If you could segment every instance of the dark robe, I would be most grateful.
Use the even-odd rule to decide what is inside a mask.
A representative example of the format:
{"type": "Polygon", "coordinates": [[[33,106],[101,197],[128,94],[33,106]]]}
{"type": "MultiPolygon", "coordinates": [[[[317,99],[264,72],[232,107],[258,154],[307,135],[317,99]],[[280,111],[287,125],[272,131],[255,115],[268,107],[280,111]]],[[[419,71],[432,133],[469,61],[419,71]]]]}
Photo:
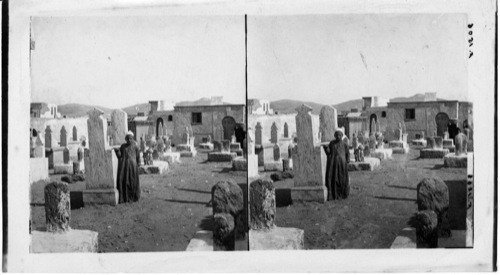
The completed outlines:
{"type": "Polygon", "coordinates": [[[459,129],[455,123],[451,123],[451,121],[448,125],[448,129],[446,130],[448,130],[449,138],[450,139],[454,140],[455,136],[459,133],[458,132],[459,129]]]}
{"type": "Polygon", "coordinates": [[[326,185],[328,189],[328,200],[344,199],[348,197],[350,191],[347,164],[349,161],[349,148],[347,144],[343,141],[332,140],[329,144],[325,149],[327,157],[326,185]]]}
{"type": "Polygon", "coordinates": [[[119,161],[118,166],[117,185],[119,193],[119,203],[132,202],[138,201],[140,197],[140,188],[139,179],[138,164],[140,161],[139,149],[135,141],[132,140],[129,145],[126,143],[121,145],[120,149],[116,153],[119,161]]]}

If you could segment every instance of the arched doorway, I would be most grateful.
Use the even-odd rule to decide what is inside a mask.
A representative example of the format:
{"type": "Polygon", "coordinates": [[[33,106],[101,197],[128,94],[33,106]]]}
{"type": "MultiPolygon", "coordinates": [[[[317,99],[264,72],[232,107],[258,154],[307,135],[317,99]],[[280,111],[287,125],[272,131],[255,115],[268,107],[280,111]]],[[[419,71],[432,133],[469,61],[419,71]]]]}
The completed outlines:
{"type": "Polygon", "coordinates": [[[377,121],[377,117],[376,114],[372,114],[370,117],[370,124],[369,124],[370,126],[369,131],[370,129],[369,133],[371,134],[377,131],[376,126],[377,121]]]}
{"type": "Polygon", "coordinates": [[[231,140],[231,137],[235,132],[236,123],[233,117],[229,116],[222,118],[223,134],[223,139],[226,140],[231,140]]]}
{"type": "Polygon", "coordinates": [[[447,131],[448,131],[449,117],[446,113],[438,113],[435,118],[436,124],[436,132],[437,136],[445,137],[444,136],[444,132],[447,131]]]}
{"type": "Polygon", "coordinates": [[[163,131],[164,124],[163,120],[161,117],[157,119],[156,128],[156,137],[160,137],[163,136],[164,130],[163,131]]]}

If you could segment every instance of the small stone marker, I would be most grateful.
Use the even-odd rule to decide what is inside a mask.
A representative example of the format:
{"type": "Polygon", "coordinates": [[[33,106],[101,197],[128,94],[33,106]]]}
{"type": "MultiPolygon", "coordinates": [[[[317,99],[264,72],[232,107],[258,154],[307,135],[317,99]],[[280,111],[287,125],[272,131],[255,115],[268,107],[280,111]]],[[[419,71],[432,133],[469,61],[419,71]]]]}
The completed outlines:
{"type": "Polygon", "coordinates": [[[73,141],[77,141],[78,139],[77,133],[77,129],[76,126],[73,126],[72,131],[72,137],[73,137],[72,139],[73,141]]]}
{"type": "Polygon", "coordinates": [[[222,144],[221,151],[221,152],[225,152],[229,153],[230,151],[230,141],[228,140],[224,140],[220,143],[222,144]]]}
{"type": "Polygon", "coordinates": [[[320,123],[320,128],[321,142],[329,142],[335,139],[334,134],[338,127],[337,122],[337,111],[334,107],[326,105],[322,107],[320,113],[319,117],[320,123]]]}
{"type": "Polygon", "coordinates": [[[48,232],[64,232],[70,230],[70,194],[69,189],[67,184],[59,181],[53,181],[45,186],[44,192],[45,198],[45,204],[46,226],[48,232]]]}
{"type": "Polygon", "coordinates": [[[255,144],[258,145],[262,145],[262,127],[260,123],[261,122],[257,122],[257,124],[255,128],[255,144]]]}
{"type": "Polygon", "coordinates": [[[47,126],[45,130],[45,147],[47,148],[51,148],[52,146],[52,137],[51,135],[52,131],[50,127],[51,126],[47,126]]]}
{"type": "Polygon", "coordinates": [[[63,150],[63,160],[64,164],[68,164],[69,162],[70,157],[69,154],[69,150],[66,146],[63,150]]]}
{"type": "Polygon", "coordinates": [[[436,149],[443,149],[443,138],[439,136],[436,136],[434,137],[436,149]]]}
{"type": "Polygon", "coordinates": [[[466,135],[462,133],[459,133],[459,134],[455,136],[455,141],[454,139],[455,145],[455,155],[458,156],[465,154],[467,154],[467,147],[468,139],[466,135]]]}
{"type": "Polygon", "coordinates": [[[270,229],[274,228],[275,224],[274,223],[276,211],[275,190],[272,181],[262,179],[258,179],[250,184],[250,229],[257,230],[266,229],[270,229]]]}
{"type": "Polygon", "coordinates": [[[273,148],[273,153],[274,161],[279,161],[281,157],[281,154],[279,145],[275,144],[273,148]]]}
{"type": "Polygon", "coordinates": [[[213,143],[214,147],[214,152],[221,152],[222,148],[222,145],[220,141],[215,140],[213,143]]]}
{"type": "Polygon", "coordinates": [[[288,138],[289,136],[288,124],[285,122],[284,125],[284,129],[283,127],[284,131],[284,138],[288,138]]]}
{"type": "Polygon", "coordinates": [[[427,142],[427,148],[431,148],[433,149],[437,148],[436,145],[435,139],[432,137],[428,137],[426,138],[427,142]]]}

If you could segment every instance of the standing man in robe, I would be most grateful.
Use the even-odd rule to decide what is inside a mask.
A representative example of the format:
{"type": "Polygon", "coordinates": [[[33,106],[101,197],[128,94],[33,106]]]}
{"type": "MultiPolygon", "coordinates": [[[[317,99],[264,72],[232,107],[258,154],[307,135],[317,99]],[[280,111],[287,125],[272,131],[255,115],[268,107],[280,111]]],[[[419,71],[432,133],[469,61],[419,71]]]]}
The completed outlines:
{"type": "Polygon", "coordinates": [[[325,151],[327,156],[326,184],[328,189],[328,200],[344,199],[348,197],[350,192],[349,180],[347,166],[350,159],[348,145],[342,140],[343,134],[341,130],[337,130],[334,135],[335,139],[329,143],[328,147],[325,147],[325,151]]]}
{"type": "Polygon", "coordinates": [[[122,144],[119,149],[115,148],[115,152],[119,161],[118,168],[117,183],[119,194],[119,203],[134,202],[138,201],[140,197],[140,187],[139,180],[138,163],[140,163],[139,147],[133,138],[134,135],[130,130],[125,137],[126,143],[122,144]]]}

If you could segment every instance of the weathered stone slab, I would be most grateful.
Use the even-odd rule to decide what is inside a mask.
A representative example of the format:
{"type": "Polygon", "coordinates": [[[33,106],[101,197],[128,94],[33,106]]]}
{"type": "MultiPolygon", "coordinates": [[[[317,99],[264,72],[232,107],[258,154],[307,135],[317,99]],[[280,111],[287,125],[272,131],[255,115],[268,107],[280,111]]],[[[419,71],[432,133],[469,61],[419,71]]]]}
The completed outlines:
{"type": "Polygon", "coordinates": [[[262,127],[260,123],[261,122],[257,122],[256,126],[255,127],[255,144],[258,145],[262,145],[262,127]]]}
{"type": "Polygon", "coordinates": [[[234,159],[232,162],[232,169],[235,171],[247,171],[247,159],[241,157],[234,159]]]}
{"type": "Polygon", "coordinates": [[[213,142],[214,148],[213,150],[216,152],[221,152],[222,148],[222,143],[219,141],[215,141],[213,142]]]}
{"type": "MultiPolygon", "coordinates": [[[[381,160],[392,159],[393,149],[378,148],[379,149],[375,149],[375,151],[371,152],[370,155],[372,157],[377,158],[381,160]]],[[[351,156],[354,161],[354,150],[352,150],[352,152],[351,156]]]]}
{"type": "Polygon", "coordinates": [[[221,151],[222,152],[230,152],[230,141],[228,140],[224,140],[222,141],[221,142],[221,146],[222,144],[221,151]]]}
{"type": "Polygon", "coordinates": [[[53,171],[54,174],[73,174],[73,163],[68,164],[60,163],[56,163],[58,164],[54,164],[53,171]]]}
{"type": "Polygon", "coordinates": [[[348,171],[372,171],[379,168],[380,166],[380,159],[371,157],[365,157],[363,162],[349,162],[348,165],[348,171]]]}
{"type": "Polygon", "coordinates": [[[212,151],[214,150],[214,144],[212,143],[200,143],[199,145],[199,149],[203,150],[212,151]]]}
{"type": "Polygon", "coordinates": [[[445,167],[462,168],[467,168],[468,158],[467,160],[467,155],[463,154],[464,155],[457,155],[453,153],[448,153],[444,158],[444,165],[445,167]]]}
{"type": "Polygon", "coordinates": [[[216,213],[213,218],[214,220],[214,228],[213,235],[214,251],[233,251],[235,248],[235,223],[234,218],[231,214],[227,213],[216,213]]]}
{"type": "Polygon", "coordinates": [[[421,149],[420,152],[420,158],[442,158],[449,153],[449,150],[447,149],[435,149],[427,148],[425,149],[421,149]]]}
{"type": "Polygon", "coordinates": [[[249,230],[249,250],[300,250],[304,249],[304,230],[296,228],[291,228],[275,227],[267,231],[259,230],[249,230]]]}
{"type": "Polygon", "coordinates": [[[55,234],[51,232],[32,231],[31,236],[30,253],[55,253],[78,252],[98,253],[98,232],[87,230],[77,230],[73,229],[61,234],[55,234]]]}
{"type": "Polygon", "coordinates": [[[403,148],[392,148],[392,153],[395,154],[408,154],[410,149],[409,147],[405,147],[403,148]]]}
{"type": "Polygon", "coordinates": [[[283,166],[283,171],[289,171],[293,170],[293,160],[289,158],[290,159],[284,159],[282,160],[283,166]]]}
{"type": "Polygon", "coordinates": [[[57,181],[53,181],[44,187],[45,208],[46,224],[46,228],[48,232],[64,232],[70,230],[70,197],[69,188],[67,184],[63,182],[57,181]]]}
{"type": "Polygon", "coordinates": [[[160,161],[165,161],[169,163],[169,165],[172,165],[174,163],[179,163],[180,161],[181,154],[177,152],[166,152],[162,154],[164,155],[160,155],[159,158],[160,161]]]}
{"type": "Polygon", "coordinates": [[[323,186],[298,186],[300,187],[295,187],[291,188],[291,197],[293,202],[309,202],[314,201],[322,203],[326,202],[327,196],[327,188],[323,186]]]}
{"type": "Polygon", "coordinates": [[[278,141],[278,128],[275,122],[274,121],[271,127],[271,136],[270,141],[272,144],[276,144],[278,141]]]}
{"type": "Polygon", "coordinates": [[[60,141],[59,143],[60,147],[66,147],[67,145],[67,132],[64,126],[63,125],[60,131],[60,141]]]}
{"type": "Polygon", "coordinates": [[[139,174],[162,174],[167,172],[169,167],[169,166],[168,162],[164,161],[155,160],[152,165],[144,165],[139,167],[139,174]]]}
{"type": "Polygon", "coordinates": [[[443,148],[450,147],[454,147],[454,141],[451,139],[443,139],[443,148]]]}
{"type": "Polygon", "coordinates": [[[403,142],[402,140],[394,140],[389,142],[389,148],[404,148],[408,147],[408,144],[403,142]]]}
{"type": "Polygon", "coordinates": [[[75,174],[82,173],[84,170],[84,162],[82,161],[77,161],[73,162],[73,174],[75,174]]]}
{"type": "Polygon", "coordinates": [[[277,161],[268,161],[264,163],[264,170],[267,171],[283,171],[283,162],[281,159],[277,161]]]}
{"type": "Polygon", "coordinates": [[[220,181],[212,187],[212,209],[214,214],[219,213],[229,213],[233,215],[237,215],[241,214],[244,209],[243,200],[243,192],[241,188],[235,183],[231,181],[220,181]]]}
{"type": "Polygon", "coordinates": [[[237,154],[236,153],[226,152],[212,152],[208,153],[208,161],[213,162],[230,162],[236,158],[237,156],[237,154]]]}
{"type": "Polygon", "coordinates": [[[259,179],[250,183],[250,193],[249,197],[250,209],[250,229],[259,230],[267,230],[271,229],[275,226],[274,221],[276,212],[276,208],[275,191],[272,181],[263,179],[259,179]]]}
{"type": "Polygon", "coordinates": [[[213,231],[202,230],[201,231],[197,231],[193,239],[191,239],[186,249],[186,251],[214,251],[213,236],[213,231]]]}
{"type": "Polygon", "coordinates": [[[126,112],[122,110],[118,109],[116,109],[112,111],[111,116],[111,139],[112,143],[109,145],[120,145],[126,142],[125,137],[128,131],[128,116],[126,112]]]}
{"type": "Polygon", "coordinates": [[[427,141],[423,139],[418,139],[416,140],[412,140],[412,145],[417,146],[421,146],[426,147],[427,145],[427,141]]]}
{"type": "Polygon", "coordinates": [[[437,214],[438,220],[438,236],[450,236],[451,232],[448,215],[449,201],[449,193],[447,185],[439,178],[424,178],[417,186],[417,203],[419,211],[428,210],[432,210],[437,214]]]}
{"type": "Polygon", "coordinates": [[[32,183],[41,180],[45,180],[49,179],[49,174],[48,159],[46,158],[30,158],[30,162],[29,173],[30,183],[32,183]]]}
{"type": "Polygon", "coordinates": [[[415,249],[417,248],[417,244],[416,229],[412,227],[407,227],[409,228],[404,228],[395,239],[392,244],[390,248],[393,249],[415,249]]]}
{"type": "Polygon", "coordinates": [[[320,123],[320,128],[321,142],[329,142],[335,139],[334,134],[338,127],[337,124],[337,111],[334,107],[326,105],[322,107],[320,113],[319,117],[320,123]]]}
{"type": "Polygon", "coordinates": [[[191,158],[196,156],[197,152],[198,151],[183,151],[179,152],[181,157],[189,157],[191,158]]]}

